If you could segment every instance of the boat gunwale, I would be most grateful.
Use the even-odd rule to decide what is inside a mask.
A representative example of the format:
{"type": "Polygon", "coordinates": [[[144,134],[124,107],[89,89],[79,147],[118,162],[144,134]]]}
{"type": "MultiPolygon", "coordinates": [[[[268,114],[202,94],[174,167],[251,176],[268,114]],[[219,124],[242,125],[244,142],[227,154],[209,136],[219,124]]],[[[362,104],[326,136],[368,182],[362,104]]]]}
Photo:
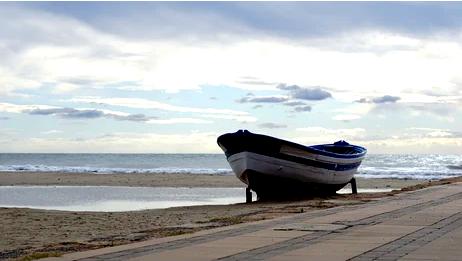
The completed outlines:
{"type": "Polygon", "coordinates": [[[359,149],[361,152],[350,154],[346,154],[331,152],[323,150],[316,148],[322,146],[337,146],[334,144],[321,144],[317,145],[307,146],[290,141],[281,139],[266,135],[253,133],[246,130],[241,130],[234,133],[230,133],[224,134],[218,137],[217,142],[219,145],[222,144],[219,139],[227,135],[240,136],[243,134],[250,136],[257,136],[265,138],[276,141],[281,144],[286,144],[296,148],[304,150],[304,151],[324,156],[335,158],[348,159],[352,159],[364,157],[367,152],[366,148],[356,145],[351,144],[339,146],[337,147],[350,147],[355,149],[359,149]]]}

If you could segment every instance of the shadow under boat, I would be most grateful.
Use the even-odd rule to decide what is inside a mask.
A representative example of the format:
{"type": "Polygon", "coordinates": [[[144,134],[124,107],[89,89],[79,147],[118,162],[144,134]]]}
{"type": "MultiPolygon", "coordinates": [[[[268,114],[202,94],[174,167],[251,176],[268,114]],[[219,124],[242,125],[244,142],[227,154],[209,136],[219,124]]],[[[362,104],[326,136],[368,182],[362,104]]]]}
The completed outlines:
{"type": "Polygon", "coordinates": [[[360,146],[352,145],[342,140],[331,144],[326,144],[307,146],[265,135],[252,133],[246,130],[240,130],[234,133],[222,134],[217,140],[218,145],[222,148],[231,167],[237,177],[256,193],[259,200],[280,200],[332,195],[352,181],[357,170],[366,154],[367,150],[360,146]]]}

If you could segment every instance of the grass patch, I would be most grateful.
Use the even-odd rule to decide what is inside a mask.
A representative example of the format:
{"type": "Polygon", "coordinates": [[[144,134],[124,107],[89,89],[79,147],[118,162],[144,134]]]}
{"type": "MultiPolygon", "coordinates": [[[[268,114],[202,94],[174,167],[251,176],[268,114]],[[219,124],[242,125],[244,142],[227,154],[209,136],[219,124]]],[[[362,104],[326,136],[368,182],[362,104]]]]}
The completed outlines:
{"type": "Polygon", "coordinates": [[[23,257],[18,260],[23,261],[27,261],[34,260],[51,257],[59,257],[63,254],[61,254],[57,252],[36,252],[23,257]]]}

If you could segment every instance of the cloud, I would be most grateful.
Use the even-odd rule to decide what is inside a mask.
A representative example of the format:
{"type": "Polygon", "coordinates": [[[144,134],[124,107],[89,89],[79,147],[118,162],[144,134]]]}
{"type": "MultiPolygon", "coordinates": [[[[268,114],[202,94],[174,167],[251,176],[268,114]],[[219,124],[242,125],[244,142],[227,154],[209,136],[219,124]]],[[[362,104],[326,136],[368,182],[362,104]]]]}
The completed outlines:
{"type": "Polygon", "coordinates": [[[360,115],[352,114],[339,114],[341,115],[337,115],[333,117],[333,120],[342,121],[348,122],[349,121],[355,120],[361,118],[361,116],[360,115]]]}
{"type": "Polygon", "coordinates": [[[298,99],[309,100],[317,101],[318,100],[323,100],[332,97],[331,93],[330,93],[319,88],[302,88],[300,89],[294,89],[291,93],[292,98],[298,99]]]}
{"type": "MultiPolygon", "coordinates": [[[[274,90],[268,83],[296,82],[302,86],[329,86],[330,90],[349,90],[350,96],[357,97],[360,92],[384,93],[392,89],[403,98],[399,91],[410,86],[415,90],[430,89],[433,85],[443,89],[451,85],[451,81],[460,74],[459,65],[462,55],[461,48],[454,36],[440,37],[410,35],[386,30],[382,27],[351,27],[352,31],[331,34],[326,32],[308,39],[302,37],[311,26],[300,27],[299,19],[304,23],[332,23],[333,30],[344,25],[327,19],[318,18],[314,20],[306,19],[311,15],[310,7],[323,9],[324,14],[331,12],[316,4],[229,4],[235,11],[258,12],[251,7],[258,6],[272,12],[249,20],[246,15],[230,16],[217,3],[192,5],[184,4],[123,4],[129,11],[134,9],[150,14],[143,17],[139,14],[116,17],[110,12],[93,17],[85,12],[74,11],[68,3],[62,5],[32,4],[26,3],[12,6],[2,5],[0,20],[3,26],[0,35],[5,48],[0,48],[0,82],[2,94],[13,94],[17,89],[38,88],[50,83],[55,86],[55,92],[66,92],[90,86],[101,88],[122,88],[121,83],[130,82],[129,90],[163,90],[172,92],[190,89],[199,89],[203,86],[228,86],[251,90],[274,90]],[[278,31],[282,19],[268,28],[268,15],[287,17],[287,13],[274,6],[287,8],[301,14],[295,18],[291,16],[283,30],[278,31]],[[202,26],[213,26],[226,41],[216,41],[203,37],[210,34],[211,28],[197,31],[193,25],[198,23],[202,26]],[[288,28],[299,28],[292,32],[299,36],[281,40],[280,33],[288,28]],[[165,31],[170,31],[169,37],[161,37],[165,31]],[[259,20],[267,22],[259,25],[253,24],[259,20]],[[146,23],[146,19],[153,19],[155,23],[146,23]],[[122,28],[126,28],[126,33],[119,33],[122,28]],[[183,41],[185,37],[195,40],[183,41]],[[160,30],[153,30],[153,24],[160,30]],[[128,26],[131,22],[137,26],[128,26]]],[[[357,3],[347,5],[353,13],[373,8],[368,4],[357,3]],[[362,6],[360,11],[354,6],[362,6]]],[[[118,4],[104,3],[104,9],[123,11],[118,4]]],[[[407,10],[400,4],[390,4],[390,9],[407,10]]],[[[445,5],[435,5],[439,10],[446,9],[445,5]]],[[[328,4],[329,8],[343,4],[328,4]]],[[[420,4],[411,8],[421,9],[420,4]]],[[[81,8],[88,5],[75,4],[81,8]]],[[[357,15],[349,19],[357,20],[357,15]]]]}
{"type": "Polygon", "coordinates": [[[363,98],[356,100],[356,102],[361,103],[373,103],[377,104],[390,103],[395,103],[399,100],[401,99],[401,98],[397,96],[385,95],[384,96],[376,97],[371,99],[363,98]]]}
{"type": "Polygon", "coordinates": [[[151,119],[147,121],[147,123],[164,125],[173,124],[209,124],[213,123],[212,121],[208,121],[203,119],[191,118],[173,118],[169,119],[151,119]]]}
{"type": "Polygon", "coordinates": [[[39,109],[48,109],[59,108],[55,106],[43,105],[23,105],[8,103],[0,102],[0,110],[1,112],[16,113],[22,113],[25,111],[39,109]]]}
{"type": "Polygon", "coordinates": [[[306,106],[299,106],[294,108],[294,111],[297,112],[302,112],[311,111],[312,109],[313,108],[309,105],[304,105],[306,106]]]}
{"type": "Polygon", "coordinates": [[[55,108],[51,109],[34,109],[27,112],[28,114],[35,115],[53,115],[58,116],[64,118],[76,119],[85,118],[87,119],[98,118],[102,117],[105,114],[101,111],[95,110],[81,110],[70,108],[55,108]]]}
{"type": "Polygon", "coordinates": [[[67,119],[92,119],[105,117],[108,118],[112,118],[118,120],[122,120],[140,122],[145,122],[157,119],[157,117],[147,116],[143,114],[131,114],[107,110],[91,109],[60,108],[54,108],[50,109],[41,109],[25,110],[25,112],[31,115],[51,115],[56,116],[67,119]]]}
{"type": "Polygon", "coordinates": [[[158,118],[154,116],[147,116],[143,114],[134,114],[120,115],[109,113],[104,114],[107,115],[117,120],[125,120],[139,122],[149,122],[156,119],[158,118]]]}
{"type": "Polygon", "coordinates": [[[460,108],[458,104],[442,103],[407,103],[403,106],[405,106],[417,112],[421,112],[430,113],[441,116],[450,116],[454,114],[456,112],[460,111],[460,108]]]}
{"type": "Polygon", "coordinates": [[[454,131],[449,129],[427,128],[412,127],[410,128],[405,129],[412,132],[410,133],[404,133],[403,136],[408,137],[437,138],[462,138],[462,132],[458,131],[454,131]]]}
{"type": "Polygon", "coordinates": [[[374,98],[373,97],[372,102],[377,104],[384,103],[394,103],[401,99],[400,97],[396,96],[385,95],[385,96],[374,98]]]}
{"type": "Polygon", "coordinates": [[[286,90],[284,91],[289,91],[291,97],[295,99],[310,100],[323,100],[332,97],[331,93],[327,91],[323,90],[319,87],[311,87],[307,88],[305,87],[301,87],[297,85],[289,85],[282,83],[276,86],[277,89],[286,90]]]}
{"type": "Polygon", "coordinates": [[[182,124],[186,123],[191,124],[209,124],[213,122],[204,119],[190,118],[180,118],[158,119],[158,117],[151,116],[147,116],[143,114],[130,114],[106,110],[90,109],[59,108],[55,109],[37,109],[26,112],[32,115],[52,115],[67,119],[92,119],[105,117],[106,118],[112,118],[116,120],[127,121],[140,122],[144,122],[152,124],[159,124],[163,125],[172,124],[182,124]]]}
{"type": "Polygon", "coordinates": [[[306,103],[299,101],[287,101],[289,102],[285,102],[284,105],[289,106],[302,106],[306,105],[306,103]]]}
{"type": "Polygon", "coordinates": [[[122,36],[137,39],[156,39],[163,38],[184,40],[209,39],[225,40],[231,36],[240,35],[244,38],[271,35],[288,39],[307,39],[318,38],[372,28],[380,28],[386,31],[411,35],[430,35],[439,31],[456,30],[461,27],[462,23],[459,18],[461,7],[458,3],[443,3],[373,2],[358,3],[354,2],[253,2],[249,3],[231,2],[222,2],[182,3],[164,2],[120,3],[116,4],[92,2],[79,3],[33,4],[26,4],[52,13],[59,14],[67,12],[78,19],[85,21],[98,29],[122,36]],[[78,11],[69,13],[69,9],[78,11]],[[104,8],[105,12],[98,12],[104,8]]]}
{"type": "Polygon", "coordinates": [[[139,122],[145,122],[150,120],[157,119],[157,117],[151,116],[147,116],[143,114],[131,114],[123,112],[103,109],[85,108],[77,108],[61,107],[45,105],[22,105],[7,103],[0,103],[0,111],[8,112],[13,113],[25,113],[31,115],[50,115],[60,117],[66,119],[93,119],[105,117],[106,118],[112,118],[118,120],[132,121],[139,122]]]}
{"type": "Polygon", "coordinates": [[[362,128],[358,128],[338,129],[332,129],[321,127],[305,127],[303,128],[297,128],[296,130],[301,132],[308,133],[312,133],[317,135],[321,134],[332,135],[347,136],[352,137],[362,135],[366,132],[366,130],[362,128]]]}
{"type": "Polygon", "coordinates": [[[291,139],[302,144],[306,144],[308,145],[313,144],[328,143],[332,143],[339,140],[346,140],[354,144],[365,139],[367,137],[367,133],[366,129],[362,128],[328,128],[317,126],[310,127],[296,128],[296,132],[291,139]]]}
{"type": "Polygon", "coordinates": [[[237,121],[243,123],[257,122],[257,118],[249,115],[226,115],[208,114],[202,114],[201,117],[206,118],[219,119],[232,120],[237,121]]]}
{"type": "Polygon", "coordinates": [[[44,135],[48,135],[62,133],[62,131],[60,130],[53,130],[55,129],[46,131],[39,132],[44,135]]]}
{"type": "Polygon", "coordinates": [[[349,104],[339,109],[336,109],[332,112],[337,113],[339,113],[333,117],[333,120],[341,121],[345,121],[346,122],[354,120],[359,119],[366,115],[376,107],[376,105],[369,103],[360,103],[357,102],[349,104]]]}
{"type": "Polygon", "coordinates": [[[0,120],[8,120],[11,118],[4,116],[0,116],[0,120]]]}
{"type": "Polygon", "coordinates": [[[114,98],[92,97],[79,97],[68,100],[72,102],[76,102],[105,105],[118,106],[131,108],[148,109],[154,109],[174,112],[193,113],[221,114],[230,115],[247,115],[249,113],[241,111],[225,109],[205,108],[189,107],[172,105],[152,100],[145,99],[139,98],[114,98]]]}
{"type": "Polygon", "coordinates": [[[86,152],[101,153],[107,152],[110,153],[221,153],[221,149],[216,145],[216,138],[221,134],[214,132],[187,132],[171,134],[151,133],[119,132],[113,132],[106,135],[95,135],[95,137],[77,138],[39,137],[14,139],[14,137],[2,140],[0,136],[0,152],[51,152],[59,153],[68,152],[72,147],[72,152],[79,153],[88,153],[86,152]]]}
{"type": "Polygon", "coordinates": [[[246,96],[236,101],[239,103],[281,103],[289,100],[289,98],[287,97],[276,96],[258,97],[246,96]]]}
{"type": "Polygon", "coordinates": [[[263,128],[273,129],[280,128],[287,128],[288,126],[284,124],[280,124],[268,122],[266,123],[262,123],[258,124],[258,127],[263,128]]]}
{"type": "Polygon", "coordinates": [[[283,90],[288,90],[290,91],[302,89],[300,86],[296,85],[288,85],[283,83],[276,85],[276,88],[283,90]]]}
{"type": "Polygon", "coordinates": [[[245,77],[241,77],[241,79],[236,81],[238,82],[237,83],[249,85],[261,85],[272,86],[276,83],[272,82],[268,82],[255,77],[252,77],[249,76],[245,77]]]}
{"type": "Polygon", "coordinates": [[[411,118],[418,118],[424,116],[435,116],[439,120],[454,122],[456,119],[458,114],[462,112],[460,104],[456,103],[449,103],[445,101],[443,102],[409,102],[391,103],[386,106],[376,106],[371,109],[371,113],[374,113],[374,115],[394,113],[400,113],[403,115],[408,114],[411,118]]]}
{"type": "Polygon", "coordinates": [[[458,131],[455,131],[448,129],[432,128],[418,127],[410,127],[403,130],[397,135],[393,135],[392,138],[396,140],[422,139],[431,140],[436,143],[439,143],[437,139],[458,139],[462,138],[462,132],[458,131]]]}

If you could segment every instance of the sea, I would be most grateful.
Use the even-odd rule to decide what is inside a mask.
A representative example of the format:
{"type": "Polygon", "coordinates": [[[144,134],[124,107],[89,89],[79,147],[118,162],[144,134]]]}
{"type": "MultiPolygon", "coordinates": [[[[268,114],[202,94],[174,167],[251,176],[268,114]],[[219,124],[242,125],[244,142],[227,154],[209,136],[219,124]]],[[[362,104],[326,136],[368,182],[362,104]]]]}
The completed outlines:
{"type": "MultiPolygon", "coordinates": [[[[117,173],[127,173],[131,174],[146,173],[157,175],[168,173],[177,174],[188,174],[233,175],[224,155],[220,154],[64,154],[42,153],[0,153],[0,172],[53,172],[102,174],[117,173]]],[[[462,155],[413,154],[369,154],[363,161],[358,170],[357,177],[370,178],[417,179],[431,180],[454,177],[462,175],[462,155]]]]}

